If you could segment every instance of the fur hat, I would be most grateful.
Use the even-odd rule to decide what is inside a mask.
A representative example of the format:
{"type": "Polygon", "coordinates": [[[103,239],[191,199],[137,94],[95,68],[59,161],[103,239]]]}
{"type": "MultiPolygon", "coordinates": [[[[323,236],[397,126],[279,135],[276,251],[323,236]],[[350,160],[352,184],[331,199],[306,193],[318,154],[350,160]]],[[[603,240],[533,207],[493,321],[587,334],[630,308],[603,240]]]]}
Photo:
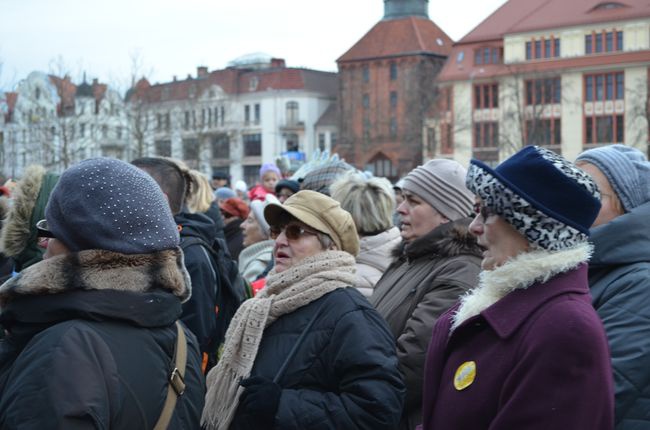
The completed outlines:
{"type": "Polygon", "coordinates": [[[467,218],[472,212],[473,196],[465,185],[466,169],[456,161],[445,159],[436,159],[414,169],[403,179],[402,189],[416,195],[451,221],[467,218]]]}
{"type": "Polygon", "coordinates": [[[290,215],[312,228],[328,235],[334,242],[340,250],[345,251],[355,256],[359,253],[359,240],[355,225],[351,215],[340,207],[339,202],[321,193],[309,190],[302,190],[288,198],[284,204],[276,203],[271,204],[265,209],[264,214],[269,224],[278,225],[284,212],[290,215]]]}
{"type": "Polygon", "coordinates": [[[493,169],[478,160],[472,160],[467,176],[467,187],[482,199],[482,204],[488,207],[516,228],[532,245],[549,250],[558,250],[571,248],[588,240],[589,230],[600,209],[600,193],[596,184],[589,175],[562,157],[546,149],[536,146],[527,146],[493,169]]]}
{"type": "Polygon", "coordinates": [[[620,144],[615,144],[588,150],[579,155],[576,161],[583,161],[594,165],[603,173],[619,198],[624,208],[628,212],[638,206],[650,201],[650,165],[644,153],[634,148],[620,144]]]}
{"type": "Polygon", "coordinates": [[[177,247],[179,243],[179,233],[171,213],[169,205],[156,181],[145,172],[134,166],[116,159],[106,158],[96,158],[82,161],[66,170],[52,192],[45,213],[49,229],[56,238],[65,244],[68,249],[74,252],[90,249],[101,249],[126,254],[145,254],[177,247]]]}

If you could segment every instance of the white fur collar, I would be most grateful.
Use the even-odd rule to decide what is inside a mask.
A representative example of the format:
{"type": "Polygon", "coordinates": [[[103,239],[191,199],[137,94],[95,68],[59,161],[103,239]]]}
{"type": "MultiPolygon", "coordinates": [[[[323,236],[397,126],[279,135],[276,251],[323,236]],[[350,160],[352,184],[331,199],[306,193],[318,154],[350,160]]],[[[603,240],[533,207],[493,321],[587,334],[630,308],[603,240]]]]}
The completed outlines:
{"type": "Polygon", "coordinates": [[[527,288],[535,283],[543,283],[557,275],[568,271],[589,260],[593,250],[592,244],[584,243],[575,247],[560,251],[549,251],[540,249],[520,254],[494,270],[481,272],[479,276],[479,285],[461,297],[461,303],[452,320],[452,331],[465,321],[483,311],[514,290],[527,288]]]}

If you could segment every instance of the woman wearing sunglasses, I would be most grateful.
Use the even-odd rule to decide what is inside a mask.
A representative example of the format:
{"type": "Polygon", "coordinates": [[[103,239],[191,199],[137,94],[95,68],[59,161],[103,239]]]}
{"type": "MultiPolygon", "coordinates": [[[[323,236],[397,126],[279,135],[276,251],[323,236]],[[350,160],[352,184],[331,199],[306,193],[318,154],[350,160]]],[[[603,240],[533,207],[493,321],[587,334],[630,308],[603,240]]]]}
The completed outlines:
{"type": "Polygon", "coordinates": [[[275,241],[274,250],[275,266],[266,279],[266,286],[256,297],[245,302],[234,317],[228,330],[223,354],[219,363],[208,375],[208,389],[202,423],[207,429],[304,429],[321,428],[344,429],[395,429],[401,416],[404,388],[397,364],[394,342],[386,323],[353,286],[355,281],[355,256],[359,250],[359,241],[351,215],[339,207],[339,203],[320,193],[304,190],[288,198],[284,205],[272,203],[263,212],[275,241]]]}

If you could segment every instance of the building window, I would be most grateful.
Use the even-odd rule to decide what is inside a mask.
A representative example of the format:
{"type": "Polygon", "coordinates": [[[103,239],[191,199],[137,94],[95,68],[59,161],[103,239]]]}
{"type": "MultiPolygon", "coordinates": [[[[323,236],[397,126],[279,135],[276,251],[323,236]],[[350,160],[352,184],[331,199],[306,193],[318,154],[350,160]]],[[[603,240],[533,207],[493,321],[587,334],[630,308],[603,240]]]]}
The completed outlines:
{"type": "Polygon", "coordinates": [[[364,83],[368,83],[369,81],[369,76],[370,74],[368,65],[364,65],[362,68],[362,78],[364,83]]]}
{"type": "Polygon", "coordinates": [[[291,133],[286,136],[286,147],[288,152],[298,152],[299,150],[299,139],[298,135],[294,133],[291,133]]]}
{"type": "Polygon", "coordinates": [[[116,138],[118,139],[122,139],[123,132],[123,128],[121,126],[117,126],[116,129],[116,138]]]}
{"type": "Polygon", "coordinates": [[[525,82],[526,94],[525,105],[531,105],[557,104],[561,103],[561,77],[556,77],[554,78],[550,78],[530,80],[525,82]]]}
{"type": "Polygon", "coordinates": [[[585,52],[587,55],[595,53],[622,51],[623,49],[623,31],[609,31],[607,32],[602,32],[585,35],[585,52]]]}
{"type": "Polygon", "coordinates": [[[395,91],[391,91],[390,94],[390,107],[392,108],[396,108],[397,106],[397,92],[395,91]]]}
{"type": "Polygon", "coordinates": [[[395,117],[391,117],[390,119],[389,126],[390,137],[393,138],[397,137],[398,126],[397,125],[397,120],[395,117]]]}
{"type": "Polygon", "coordinates": [[[223,126],[225,121],[225,109],[222,105],[220,108],[220,125],[223,126]]]}
{"type": "Polygon", "coordinates": [[[200,147],[199,140],[195,138],[188,139],[183,139],[182,143],[183,147],[183,160],[187,163],[189,167],[194,168],[198,167],[198,163],[200,156],[200,147]]]}
{"type": "Polygon", "coordinates": [[[363,94],[362,101],[362,105],[364,109],[368,109],[370,104],[369,101],[369,94],[365,93],[367,94],[363,94]]]}
{"type": "Polygon", "coordinates": [[[108,137],[108,125],[102,125],[102,138],[104,138],[104,139],[108,137]]]}
{"type": "Polygon", "coordinates": [[[475,51],[475,65],[490,64],[500,64],[502,55],[501,54],[501,49],[497,47],[482,47],[475,51]]]}
{"type": "Polygon", "coordinates": [[[170,114],[169,112],[165,114],[165,130],[168,131],[170,130],[170,114]]]}
{"type": "Polygon", "coordinates": [[[286,102],[286,115],[287,125],[297,125],[299,121],[299,106],[298,102],[292,101],[286,102]]]}
{"type": "Polygon", "coordinates": [[[261,119],[261,110],[260,105],[259,103],[254,105],[254,116],[255,124],[259,124],[261,119]]]}
{"type": "Polygon", "coordinates": [[[259,81],[258,77],[254,76],[255,77],[251,77],[249,81],[249,91],[254,91],[257,89],[259,82],[259,81]]]}
{"type": "Polygon", "coordinates": [[[552,36],[547,38],[543,38],[526,42],[526,60],[539,59],[543,58],[545,59],[561,57],[561,39],[552,36]]]}
{"type": "Polygon", "coordinates": [[[156,155],[164,157],[171,157],[171,140],[157,140],[159,141],[155,141],[155,145],[156,155]]]}
{"type": "Polygon", "coordinates": [[[585,117],[585,144],[589,145],[619,143],[623,143],[624,139],[624,115],[620,114],[611,115],[589,116],[585,117]]]}
{"type": "Polygon", "coordinates": [[[189,129],[190,125],[190,113],[189,111],[185,111],[184,114],[184,129],[187,130],[189,129]]]}
{"type": "Polygon", "coordinates": [[[211,141],[212,159],[230,159],[230,143],[228,135],[219,135],[212,137],[211,141]]]}
{"type": "Polygon", "coordinates": [[[248,184],[255,184],[259,182],[259,173],[260,165],[243,165],[243,171],[244,181],[248,184]]]}
{"type": "Polygon", "coordinates": [[[337,141],[338,137],[336,132],[331,132],[330,135],[330,143],[331,147],[334,147],[337,143],[337,141]]]}
{"type": "Polygon", "coordinates": [[[262,143],[261,134],[247,134],[243,135],[244,156],[261,156],[262,152],[262,143]]]}
{"type": "Polygon", "coordinates": [[[318,147],[321,152],[325,151],[326,138],[325,133],[318,133],[318,147]]]}
{"type": "Polygon", "coordinates": [[[370,130],[371,126],[370,119],[367,117],[365,117],[363,121],[363,137],[366,141],[370,139],[370,130]]]}
{"type": "Polygon", "coordinates": [[[84,123],[81,123],[79,129],[79,134],[81,138],[85,137],[85,128],[86,128],[84,123]]]}
{"type": "Polygon", "coordinates": [[[624,72],[613,72],[613,73],[585,75],[584,79],[585,85],[585,101],[590,102],[594,101],[615,100],[620,100],[624,99],[624,72]]]}
{"type": "Polygon", "coordinates": [[[398,75],[398,71],[397,64],[398,63],[392,62],[390,64],[390,80],[396,80],[398,75]]]}
{"type": "Polygon", "coordinates": [[[526,137],[525,141],[527,145],[557,146],[558,151],[561,144],[561,119],[559,118],[545,119],[537,118],[526,121],[526,137]]]}
{"type": "Polygon", "coordinates": [[[498,107],[498,84],[480,84],[474,86],[475,100],[475,109],[492,109],[498,107]]]}
{"type": "Polygon", "coordinates": [[[452,124],[448,123],[442,123],[440,126],[441,140],[440,138],[441,144],[441,154],[453,154],[453,135],[452,124]]]}
{"type": "Polygon", "coordinates": [[[378,177],[395,178],[397,175],[397,170],[391,161],[387,156],[382,153],[378,153],[367,165],[366,163],[365,169],[369,171],[374,175],[378,177]]]}
{"type": "Polygon", "coordinates": [[[244,110],[244,120],[245,124],[249,124],[250,122],[250,105],[245,105],[244,110]]]}

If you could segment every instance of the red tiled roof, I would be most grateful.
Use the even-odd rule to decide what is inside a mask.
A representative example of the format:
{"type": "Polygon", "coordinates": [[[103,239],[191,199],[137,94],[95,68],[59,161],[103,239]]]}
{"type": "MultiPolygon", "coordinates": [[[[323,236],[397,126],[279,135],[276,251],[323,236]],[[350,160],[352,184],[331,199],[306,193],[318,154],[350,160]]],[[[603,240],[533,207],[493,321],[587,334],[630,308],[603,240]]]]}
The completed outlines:
{"type": "Polygon", "coordinates": [[[424,53],[445,56],[449,54],[453,41],[434,22],[429,19],[418,17],[407,17],[404,18],[380,21],[353,46],[336,61],[340,62],[346,62],[424,53]]]}
{"type": "Polygon", "coordinates": [[[499,39],[506,34],[519,33],[540,30],[582,25],[593,23],[618,21],[646,17],[650,17],[650,1],[645,0],[509,0],[457,43],[469,43],[499,39]],[[616,8],[598,8],[599,5],[617,3],[623,6],[616,8]]]}
{"type": "Polygon", "coordinates": [[[18,93],[14,92],[8,92],[4,94],[6,98],[6,102],[8,107],[8,109],[10,112],[14,110],[17,102],[18,97],[18,93]]]}

